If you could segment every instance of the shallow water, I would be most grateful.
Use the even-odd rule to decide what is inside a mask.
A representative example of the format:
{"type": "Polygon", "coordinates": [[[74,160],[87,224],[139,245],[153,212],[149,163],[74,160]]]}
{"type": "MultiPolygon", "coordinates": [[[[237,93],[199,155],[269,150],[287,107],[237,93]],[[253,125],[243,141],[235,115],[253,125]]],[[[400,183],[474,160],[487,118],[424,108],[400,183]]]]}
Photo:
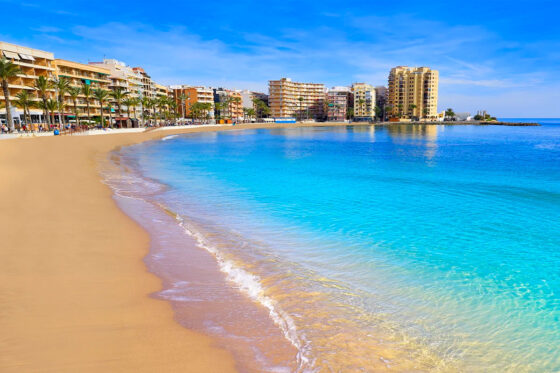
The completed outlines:
{"type": "Polygon", "coordinates": [[[147,261],[152,270],[167,279],[159,297],[174,301],[179,322],[221,337],[221,342],[235,351],[245,371],[558,371],[560,367],[560,226],[560,125],[547,124],[539,127],[393,125],[254,130],[191,134],[124,148],[119,154],[130,179],[114,183],[152,207],[144,210],[129,206],[128,213],[138,217],[157,239],[147,261]],[[207,253],[206,259],[192,259],[197,251],[207,253]],[[192,284],[200,276],[214,279],[192,284]],[[167,263],[155,271],[155,262],[167,263]],[[171,216],[162,212],[162,206],[171,211],[171,216]],[[223,304],[223,297],[236,300],[223,304]]]}

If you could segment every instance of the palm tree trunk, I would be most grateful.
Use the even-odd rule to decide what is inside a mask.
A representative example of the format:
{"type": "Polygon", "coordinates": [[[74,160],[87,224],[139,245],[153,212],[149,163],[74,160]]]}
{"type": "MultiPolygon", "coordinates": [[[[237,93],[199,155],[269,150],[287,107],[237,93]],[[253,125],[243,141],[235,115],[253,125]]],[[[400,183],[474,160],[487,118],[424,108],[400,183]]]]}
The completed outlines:
{"type": "Polygon", "coordinates": [[[88,127],[89,127],[91,119],[90,116],[90,111],[89,98],[86,98],[87,113],[88,121],[88,127]]]}
{"type": "Polygon", "coordinates": [[[80,125],[78,115],[77,103],[78,102],[74,101],[74,111],[76,122],[77,127],[81,126],[80,125]]]}
{"type": "Polygon", "coordinates": [[[8,126],[12,133],[15,129],[12,116],[11,115],[11,111],[9,95],[8,83],[6,79],[2,81],[2,85],[5,101],[6,111],[6,115],[8,126]]]}
{"type": "MultiPolygon", "coordinates": [[[[120,119],[121,117],[121,108],[120,103],[118,103],[117,108],[117,114],[120,119]]],[[[122,126],[119,122],[119,128],[122,128],[122,126]]]]}
{"type": "Polygon", "coordinates": [[[101,120],[101,124],[102,128],[104,128],[104,124],[103,111],[103,101],[100,101],[100,106],[101,120]]]}
{"type": "Polygon", "coordinates": [[[42,95],[43,107],[43,113],[44,119],[46,123],[48,128],[47,130],[51,129],[50,128],[50,119],[48,110],[47,105],[47,100],[45,95],[42,95]]]}

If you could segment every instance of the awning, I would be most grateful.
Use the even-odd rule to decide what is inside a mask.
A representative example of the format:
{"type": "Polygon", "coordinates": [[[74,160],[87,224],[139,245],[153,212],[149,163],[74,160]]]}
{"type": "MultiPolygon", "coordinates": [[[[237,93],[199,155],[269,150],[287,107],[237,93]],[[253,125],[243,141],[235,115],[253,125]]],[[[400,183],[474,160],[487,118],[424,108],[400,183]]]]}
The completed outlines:
{"type": "Polygon", "coordinates": [[[19,56],[24,60],[35,61],[34,57],[33,57],[30,55],[25,54],[21,53],[19,53],[19,56]]]}
{"type": "Polygon", "coordinates": [[[20,59],[17,53],[7,51],[3,51],[3,53],[6,58],[19,60],[20,59]]]}

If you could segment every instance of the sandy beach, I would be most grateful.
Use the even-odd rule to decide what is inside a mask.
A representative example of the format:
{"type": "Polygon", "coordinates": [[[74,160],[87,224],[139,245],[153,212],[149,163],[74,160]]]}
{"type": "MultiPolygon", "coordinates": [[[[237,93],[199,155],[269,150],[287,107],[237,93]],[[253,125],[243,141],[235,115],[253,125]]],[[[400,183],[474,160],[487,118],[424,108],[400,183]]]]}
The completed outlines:
{"type": "Polygon", "coordinates": [[[99,162],[107,158],[107,153],[116,148],[177,133],[268,127],[272,125],[239,125],[223,127],[218,126],[93,136],[69,136],[16,139],[0,142],[0,223],[2,227],[2,243],[0,247],[0,352],[0,372],[40,372],[159,371],[228,372],[235,371],[235,361],[230,353],[216,345],[210,338],[182,327],[173,320],[173,311],[168,303],[148,296],[161,288],[160,279],[148,272],[142,260],[149,250],[149,235],[117,207],[110,189],[100,181],[99,162]]]}

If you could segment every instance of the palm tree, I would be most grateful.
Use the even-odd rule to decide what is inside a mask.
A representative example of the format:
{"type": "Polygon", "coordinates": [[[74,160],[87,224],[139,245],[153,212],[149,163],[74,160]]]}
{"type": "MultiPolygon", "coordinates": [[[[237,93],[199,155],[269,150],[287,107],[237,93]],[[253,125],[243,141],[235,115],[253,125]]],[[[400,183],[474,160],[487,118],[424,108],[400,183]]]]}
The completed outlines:
{"type": "Polygon", "coordinates": [[[390,114],[392,118],[393,112],[393,106],[389,105],[386,105],[385,108],[385,115],[387,118],[390,114]]]}
{"type": "Polygon", "coordinates": [[[108,101],[106,106],[109,114],[109,127],[113,128],[114,127],[112,114],[114,107],[113,108],[113,103],[110,101],[108,101]]]}
{"type": "Polygon", "coordinates": [[[150,98],[150,106],[152,110],[154,120],[154,124],[157,125],[157,100],[154,98],[150,98]]]}
{"type": "Polygon", "coordinates": [[[22,73],[21,69],[11,61],[9,61],[5,58],[3,56],[0,60],[0,78],[3,91],[6,110],[6,114],[8,126],[11,132],[15,130],[12,115],[11,117],[10,96],[9,91],[8,80],[17,76],[17,75],[22,73]]]}
{"type": "Polygon", "coordinates": [[[16,95],[17,100],[15,102],[16,106],[18,106],[22,108],[24,113],[24,117],[28,130],[31,123],[31,119],[29,111],[29,107],[33,106],[34,102],[32,98],[27,90],[23,90],[16,95]]]}
{"type": "Polygon", "coordinates": [[[107,102],[107,100],[109,96],[109,92],[106,90],[99,88],[98,88],[93,91],[94,98],[98,101],[100,105],[101,121],[101,127],[104,127],[103,105],[106,100],[107,102]]]}
{"type": "Polygon", "coordinates": [[[178,116],[177,109],[177,102],[173,99],[171,98],[167,98],[168,106],[171,110],[173,114],[173,123],[176,124],[178,116]]]}
{"type": "Polygon", "coordinates": [[[145,123],[145,112],[147,111],[149,115],[149,112],[151,108],[152,102],[150,98],[145,96],[141,98],[142,110],[142,124],[144,127],[145,123]]]}
{"type": "Polygon", "coordinates": [[[423,114],[424,118],[427,118],[429,111],[429,109],[427,108],[423,108],[423,114]]]}
{"type": "Polygon", "coordinates": [[[402,115],[403,104],[398,104],[398,116],[399,118],[403,116],[402,115]]]}
{"type": "Polygon", "coordinates": [[[63,112],[65,104],[64,103],[64,97],[70,87],[69,80],[65,77],[60,77],[59,79],[55,81],[54,85],[56,90],[57,90],[58,96],[58,104],[59,120],[60,128],[62,129],[64,123],[62,118],[63,116],[63,112]]]}
{"type": "Polygon", "coordinates": [[[413,115],[414,109],[418,106],[414,104],[409,104],[409,117],[412,117],[413,115]]]}
{"type": "Polygon", "coordinates": [[[186,118],[186,102],[190,97],[190,95],[181,94],[179,97],[179,101],[181,105],[182,110],[183,118],[186,118]]]}
{"type": "Polygon", "coordinates": [[[35,88],[39,93],[42,103],[41,107],[43,108],[43,116],[49,128],[51,123],[49,113],[47,106],[48,92],[53,88],[53,84],[50,80],[43,76],[39,76],[35,81],[35,88]]]}
{"type": "Polygon", "coordinates": [[[50,123],[54,124],[55,123],[54,114],[57,109],[58,104],[57,100],[52,99],[48,99],[45,104],[47,112],[50,112],[51,118],[51,119],[50,123]]]}
{"type": "Polygon", "coordinates": [[[88,121],[88,125],[89,125],[91,121],[90,112],[90,100],[94,93],[91,87],[91,85],[84,83],[82,87],[82,93],[85,98],[88,121]]]}
{"type": "Polygon", "coordinates": [[[448,118],[454,119],[455,115],[454,111],[452,110],[454,109],[448,108],[445,112],[445,117],[448,118]]]}
{"type": "Polygon", "coordinates": [[[78,98],[82,91],[80,87],[69,87],[68,92],[72,100],[74,109],[74,113],[76,121],[76,125],[79,126],[80,124],[78,114],[77,102],[78,98]]]}
{"type": "Polygon", "coordinates": [[[303,112],[302,107],[303,102],[304,100],[302,96],[298,97],[298,99],[300,107],[300,111],[299,109],[300,115],[300,121],[302,121],[303,112]]]}
{"type": "Polygon", "coordinates": [[[140,105],[140,99],[135,97],[130,99],[130,107],[133,109],[134,119],[137,119],[137,116],[135,108],[139,105],[140,105]]]}
{"type": "Polygon", "coordinates": [[[127,118],[130,118],[130,110],[134,105],[134,98],[130,97],[128,97],[124,99],[122,103],[126,108],[127,118]]]}
{"type": "Polygon", "coordinates": [[[117,106],[117,115],[120,119],[121,115],[121,105],[123,100],[126,99],[130,92],[124,91],[124,89],[119,87],[114,90],[110,92],[110,94],[117,106]]]}

